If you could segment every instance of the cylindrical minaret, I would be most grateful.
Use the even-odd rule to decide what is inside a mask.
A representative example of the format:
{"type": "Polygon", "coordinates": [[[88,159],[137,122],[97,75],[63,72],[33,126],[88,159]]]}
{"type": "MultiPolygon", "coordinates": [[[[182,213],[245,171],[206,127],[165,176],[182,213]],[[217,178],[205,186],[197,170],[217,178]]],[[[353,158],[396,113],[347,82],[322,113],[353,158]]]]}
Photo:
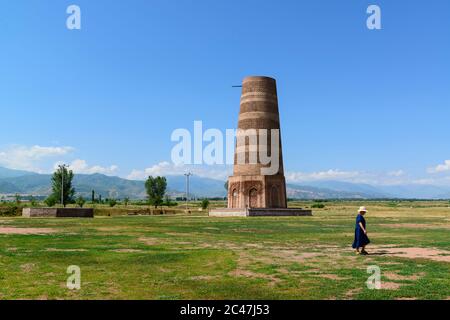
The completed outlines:
{"type": "MultiPolygon", "coordinates": [[[[248,77],[243,80],[238,127],[241,130],[250,130],[254,129],[259,136],[259,129],[263,129],[267,130],[267,141],[265,144],[261,141],[247,137],[245,143],[245,147],[239,144],[236,149],[233,175],[237,176],[242,175],[261,175],[261,169],[271,165],[263,165],[259,158],[259,152],[262,145],[266,145],[270,151],[271,145],[271,129],[275,129],[280,130],[280,125],[276,84],[276,80],[268,77],[255,76],[253,77],[248,77]],[[245,154],[241,157],[245,157],[245,164],[238,163],[238,156],[241,152],[245,154]],[[251,159],[258,159],[256,162],[251,159]]],[[[279,167],[278,174],[283,174],[283,165],[281,147],[281,136],[279,142],[279,160],[278,158],[279,167]]]]}
{"type": "Polygon", "coordinates": [[[283,165],[278,104],[276,82],[273,78],[258,76],[248,77],[243,80],[238,127],[238,135],[235,153],[233,176],[229,178],[228,203],[228,208],[244,208],[248,207],[261,208],[286,208],[286,190],[283,165]],[[271,154],[272,146],[271,141],[272,129],[276,129],[279,135],[278,140],[278,147],[275,154],[271,154]],[[260,151],[266,153],[268,157],[272,157],[272,163],[265,163],[260,157],[260,151]],[[276,171],[266,175],[261,169],[270,167],[276,164],[276,171]],[[261,139],[261,130],[267,133],[267,139],[261,139]],[[240,140],[239,135],[244,135],[240,140]]]}

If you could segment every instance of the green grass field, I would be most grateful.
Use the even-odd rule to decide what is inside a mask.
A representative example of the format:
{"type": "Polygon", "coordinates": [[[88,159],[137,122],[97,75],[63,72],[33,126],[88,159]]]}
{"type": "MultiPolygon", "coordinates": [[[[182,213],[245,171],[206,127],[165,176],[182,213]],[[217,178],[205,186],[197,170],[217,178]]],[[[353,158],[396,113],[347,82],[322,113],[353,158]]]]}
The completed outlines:
{"type": "MultiPolygon", "coordinates": [[[[314,217],[262,218],[212,218],[202,215],[96,217],[92,219],[44,219],[0,218],[0,299],[450,299],[450,210],[448,202],[327,202],[325,208],[314,210],[314,217]],[[369,256],[357,256],[351,248],[356,210],[361,205],[368,205],[369,212],[366,217],[372,246],[368,246],[369,256]],[[81,267],[81,289],[73,291],[66,288],[67,268],[70,264],[81,267]],[[365,284],[368,277],[367,266],[378,265],[381,269],[382,290],[369,290],[365,284]]],[[[312,204],[298,202],[291,205],[306,206],[312,204]]]]}

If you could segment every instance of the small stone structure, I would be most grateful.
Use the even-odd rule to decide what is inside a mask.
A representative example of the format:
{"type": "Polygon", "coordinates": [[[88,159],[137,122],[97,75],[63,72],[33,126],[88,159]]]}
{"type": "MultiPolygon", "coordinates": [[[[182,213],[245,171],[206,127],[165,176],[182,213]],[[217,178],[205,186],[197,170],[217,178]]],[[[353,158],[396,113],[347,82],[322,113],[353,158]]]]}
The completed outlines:
{"type": "Polygon", "coordinates": [[[45,218],[49,217],[62,218],[94,218],[94,210],[91,208],[24,208],[22,212],[22,217],[35,218],[45,218]]]}
{"type": "Polygon", "coordinates": [[[256,208],[236,209],[230,208],[232,209],[220,209],[210,210],[209,216],[214,217],[246,217],[269,216],[311,216],[312,214],[310,210],[299,209],[295,208],[256,208]]]}
{"type": "Polygon", "coordinates": [[[284,173],[280,129],[280,122],[277,93],[276,80],[272,78],[263,76],[254,76],[243,79],[238,126],[239,131],[250,132],[253,136],[258,135],[257,139],[249,139],[241,145],[237,144],[235,151],[234,168],[233,176],[229,177],[228,184],[228,209],[215,209],[210,211],[210,216],[293,216],[312,215],[311,210],[295,209],[287,209],[286,185],[284,173]],[[278,166],[277,171],[269,175],[266,170],[271,164],[261,161],[261,153],[271,151],[271,144],[278,139],[279,150],[273,157],[277,159],[278,166]],[[263,132],[267,132],[267,142],[259,141],[263,132]],[[278,137],[269,138],[273,132],[278,132],[278,137]],[[256,161],[249,161],[249,159],[256,159],[256,161]]]}

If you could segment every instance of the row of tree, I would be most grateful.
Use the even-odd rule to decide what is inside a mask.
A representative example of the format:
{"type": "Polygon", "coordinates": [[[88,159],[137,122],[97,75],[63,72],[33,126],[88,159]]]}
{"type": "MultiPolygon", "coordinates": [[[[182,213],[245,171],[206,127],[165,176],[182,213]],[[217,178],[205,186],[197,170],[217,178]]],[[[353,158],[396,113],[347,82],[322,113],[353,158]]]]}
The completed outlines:
{"type": "MultiPolygon", "coordinates": [[[[51,207],[59,203],[65,207],[66,205],[75,203],[82,207],[87,201],[81,196],[75,199],[76,192],[72,183],[74,176],[73,171],[68,169],[67,167],[61,166],[53,173],[52,180],[52,191],[49,197],[45,201],[46,205],[51,207]]],[[[170,205],[170,199],[166,198],[164,202],[167,186],[167,181],[165,177],[154,177],[150,176],[145,183],[145,187],[148,200],[148,204],[157,207],[166,204],[170,205]]],[[[103,201],[100,194],[98,200],[95,196],[95,192],[93,189],[92,192],[91,199],[92,203],[103,203],[103,201]]],[[[106,201],[112,208],[117,203],[117,199],[107,199],[106,201]]],[[[127,196],[123,201],[127,206],[130,201],[127,196]]]]}

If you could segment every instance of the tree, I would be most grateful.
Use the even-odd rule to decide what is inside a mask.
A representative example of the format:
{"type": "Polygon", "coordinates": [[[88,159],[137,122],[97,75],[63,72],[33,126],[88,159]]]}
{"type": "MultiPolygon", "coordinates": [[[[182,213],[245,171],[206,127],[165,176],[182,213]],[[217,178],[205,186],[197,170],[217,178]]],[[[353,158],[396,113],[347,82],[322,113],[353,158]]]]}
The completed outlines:
{"type": "Polygon", "coordinates": [[[72,182],[74,175],[72,170],[68,170],[65,166],[60,166],[54,173],[52,177],[52,195],[55,199],[59,199],[60,203],[62,197],[62,204],[64,207],[68,204],[74,202],[75,189],[72,186],[72,182]],[[61,194],[61,188],[63,182],[63,194],[61,194]]]}
{"type": "Polygon", "coordinates": [[[115,206],[116,206],[117,202],[117,200],[115,199],[108,199],[108,203],[111,208],[115,206]]]}
{"type": "Polygon", "coordinates": [[[21,203],[21,197],[17,192],[15,195],[15,199],[16,205],[20,205],[21,203]]]}
{"type": "Polygon", "coordinates": [[[145,184],[147,196],[148,196],[148,200],[150,205],[154,205],[156,209],[159,206],[163,204],[163,201],[167,186],[167,181],[165,177],[161,177],[159,176],[155,178],[151,177],[150,175],[145,184]]]}
{"type": "Polygon", "coordinates": [[[94,205],[95,201],[95,190],[92,190],[91,195],[91,201],[94,205]]]}
{"type": "Polygon", "coordinates": [[[177,203],[171,200],[171,199],[167,194],[165,197],[165,200],[163,204],[168,207],[172,207],[177,206],[177,203]]]}
{"type": "Polygon", "coordinates": [[[31,195],[30,198],[30,203],[32,207],[36,207],[38,203],[36,199],[35,200],[34,196],[31,195]]]}
{"type": "Polygon", "coordinates": [[[129,197],[125,197],[123,200],[124,205],[127,207],[130,201],[129,197]]]}
{"type": "Polygon", "coordinates": [[[201,206],[203,210],[206,210],[209,206],[210,203],[208,199],[203,199],[201,203],[201,206]]]}
{"type": "Polygon", "coordinates": [[[57,199],[52,195],[51,195],[45,199],[44,202],[48,207],[52,207],[57,203],[57,199]]]}
{"type": "Polygon", "coordinates": [[[76,200],[77,205],[81,208],[83,208],[83,207],[86,202],[86,200],[81,196],[79,196],[76,200]]]}

